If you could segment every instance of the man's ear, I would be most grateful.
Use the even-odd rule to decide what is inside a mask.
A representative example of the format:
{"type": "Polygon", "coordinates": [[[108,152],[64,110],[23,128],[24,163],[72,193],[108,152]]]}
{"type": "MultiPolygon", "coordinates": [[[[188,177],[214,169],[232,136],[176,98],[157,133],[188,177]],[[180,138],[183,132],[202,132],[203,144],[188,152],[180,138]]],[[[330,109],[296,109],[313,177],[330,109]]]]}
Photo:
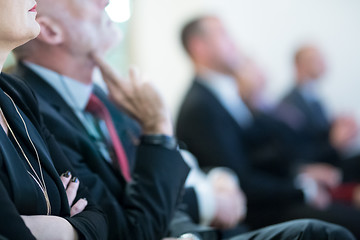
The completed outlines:
{"type": "Polygon", "coordinates": [[[40,27],[40,33],[37,38],[37,39],[46,43],[50,45],[57,45],[62,43],[64,38],[63,30],[62,29],[59,24],[58,24],[50,18],[49,18],[45,16],[41,16],[37,18],[37,22],[39,23],[40,27]]]}

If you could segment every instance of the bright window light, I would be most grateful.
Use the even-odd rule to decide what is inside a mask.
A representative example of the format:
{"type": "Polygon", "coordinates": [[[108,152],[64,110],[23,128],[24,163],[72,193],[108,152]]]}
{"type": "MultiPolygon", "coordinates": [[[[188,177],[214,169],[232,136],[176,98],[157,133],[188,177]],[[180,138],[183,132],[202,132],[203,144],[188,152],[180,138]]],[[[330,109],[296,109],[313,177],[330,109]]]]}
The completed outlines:
{"type": "Polygon", "coordinates": [[[110,18],[115,22],[119,22],[119,23],[128,21],[130,19],[131,15],[130,4],[130,0],[110,0],[110,2],[108,6],[107,5],[106,10],[110,18]]]}

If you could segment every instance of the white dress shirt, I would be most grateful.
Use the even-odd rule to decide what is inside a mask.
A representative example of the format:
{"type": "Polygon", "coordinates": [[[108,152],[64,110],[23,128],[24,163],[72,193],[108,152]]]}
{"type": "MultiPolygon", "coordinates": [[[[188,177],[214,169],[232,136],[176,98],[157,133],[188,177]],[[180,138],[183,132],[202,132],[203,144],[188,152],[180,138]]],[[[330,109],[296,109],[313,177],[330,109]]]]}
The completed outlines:
{"type": "Polygon", "coordinates": [[[243,101],[238,91],[238,86],[235,79],[231,76],[208,70],[200,76],[200,81],[198,81],[211,91],[221,104],[240,126],[247,127],[253,121],[252,115],[245,103],[243,101]]]}

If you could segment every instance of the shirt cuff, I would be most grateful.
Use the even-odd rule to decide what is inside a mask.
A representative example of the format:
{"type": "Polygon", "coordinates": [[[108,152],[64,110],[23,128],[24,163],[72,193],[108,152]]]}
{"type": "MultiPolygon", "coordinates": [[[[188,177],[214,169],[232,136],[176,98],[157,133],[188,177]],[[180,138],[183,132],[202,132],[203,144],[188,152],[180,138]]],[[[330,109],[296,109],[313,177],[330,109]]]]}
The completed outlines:
{"type": "Polygon", "coordinates": [[[213,220],[216,212],[216,203],[214,191],[209,181],[202,181],[197,184],[193,185],[193,187],[196,193],[198,205],[199,213],[200,224],[204,226],[209,226],[213,220]]]}
{"type": "Polygon", "coordinates": [[[304,195],[304,199],[306,203],[309,203],[317,196],[318,192],[318,188],[317,183],[313,179],[309,177],[305,174],[300,174],[296,177],[295,182],[295,187],[298,189],[302,190],[302,191],[304,195]]]}

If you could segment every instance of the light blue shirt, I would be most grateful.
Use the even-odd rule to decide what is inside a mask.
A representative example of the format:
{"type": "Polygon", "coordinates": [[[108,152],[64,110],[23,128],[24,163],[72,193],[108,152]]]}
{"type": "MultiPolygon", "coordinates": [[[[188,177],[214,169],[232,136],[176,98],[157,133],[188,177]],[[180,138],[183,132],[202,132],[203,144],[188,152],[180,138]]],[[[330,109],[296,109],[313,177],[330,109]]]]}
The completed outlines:
{"type": "Polygon", "coordinates": [[[239,94],[237,85],[236,81],[233,77],[212,71],[209,70],[204,73],[200,75],[201,79],[200,83],[207,87],[211,91],[221,104],[240,126],[244,127],[248,127],[252,123],[253,117],[251,113],[239,94]]]}
{"type": "Polygon", "coordinates": [[[317,89],[318,89],[317,82],[315,81],[309,81],[309,82],[298,87],[300,93],[305,100],[306,102],[310,103],[315,102],[319,102],[319,99],[317,89]]]}

